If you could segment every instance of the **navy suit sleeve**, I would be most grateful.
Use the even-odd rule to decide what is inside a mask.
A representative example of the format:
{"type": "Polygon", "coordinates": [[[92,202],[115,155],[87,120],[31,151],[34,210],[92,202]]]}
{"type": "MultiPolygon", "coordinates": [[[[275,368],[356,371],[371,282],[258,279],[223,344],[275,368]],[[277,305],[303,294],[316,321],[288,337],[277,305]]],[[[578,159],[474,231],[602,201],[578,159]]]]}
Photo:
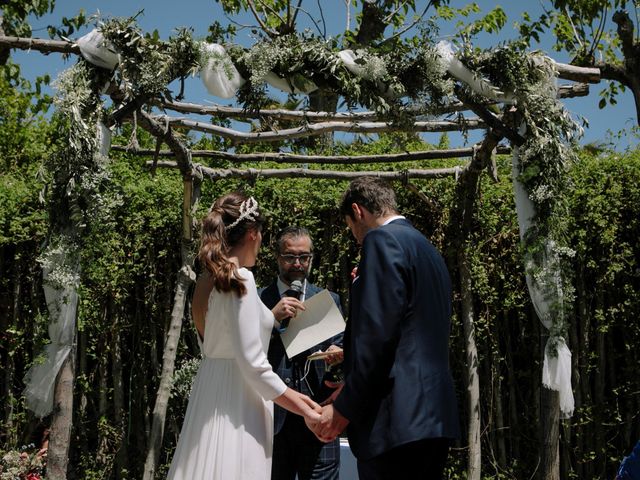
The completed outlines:
{"type": "MultiPolygon", "coordinates": [[[[343,333],[340,333],[330,338],[328,342],[328,346],[335,345],[342,348],[343,346],[343,333]]],[[[344,315],[341,305],[340,298],[336,293],[330,292],[331,295],[339,310],[342,315],[344,315]]]]}
{"type": "Polygon", "coordinates": [[[351,348],[350,369],[343,390],[335,402],[335,407],[343,416],[352,421],[358,419],[366,410],[366,405],[378,398],[384,397],[392,386],[391,371],[400,334],[400,324],[407,310],[407,270],[402,249],[396,238],[384,229],[374,229],[367,234],[363,243],[361,262],[359,268],[359,277],[352,287],[352,306],[350,322],[351,335],[350,348],[351,348]]]}

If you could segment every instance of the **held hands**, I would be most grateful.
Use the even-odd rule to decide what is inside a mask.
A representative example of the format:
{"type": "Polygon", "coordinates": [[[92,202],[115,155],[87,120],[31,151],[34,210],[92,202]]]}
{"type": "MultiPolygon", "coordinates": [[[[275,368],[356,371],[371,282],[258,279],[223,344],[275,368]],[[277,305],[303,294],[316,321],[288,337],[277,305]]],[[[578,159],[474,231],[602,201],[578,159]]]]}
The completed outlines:
{"type": "Polygon", "coordinates": [[[322,410],[321,406],[316,403],[309,397],[301,394],[302,400],[305,406],[303,406],[302,410],[302,414],[304,418],[307,425],[310,423],[316,423],[320,421],[322,410]]]}
{"type": "Polygon", "coordinates": [[[307,426],[316,436],[321,441],[327,443],[332,441],[345,429],[349,422],[346,418],[341,415],[333,406],[334,405],[330,404],[322,407],[322,413],[319,420],[317,422],[309,421],[305,418],[305,422],[307,426]]]}
{"type": "Polygon", "coordinates": [[[279,322],[286,318],[294,318],[297,314],[298,310],[305,310],[304,304],[299,300],[293,297],[283,297],[271,310],[276,320],[279,322]]]}
{"type": "Polygon", "coordinates": [[[322,407],[320,419],[317,421],[308,421],[305,417],[305,422],[307,426],[316,436],[321,441],[327,443],[333,441],[347,426],[349,422],[341,413],[334,408],[332,404],[344,387],[344,383],[341,383],[330,397],[321,403],[322,407]]]}
{"type": "Polygon", "coordinates": [[[287,388],[283,394],[273,400],[275,403],[285,409],[296,414],[303,416],[307,424],[311,423],[315,424],[319,421],[322,410],[321,406],[319,405],[306,395],[305,395],[290,388],[287,388]]]}

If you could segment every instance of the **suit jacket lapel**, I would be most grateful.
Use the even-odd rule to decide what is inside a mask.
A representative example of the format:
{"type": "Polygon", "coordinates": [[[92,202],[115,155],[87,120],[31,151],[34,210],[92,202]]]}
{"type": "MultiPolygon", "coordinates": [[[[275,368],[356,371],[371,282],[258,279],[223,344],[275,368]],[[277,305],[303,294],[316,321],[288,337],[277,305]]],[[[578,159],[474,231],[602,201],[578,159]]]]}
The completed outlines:
{"type": "Polygon", "coordinates": [[[270,309],[274,307],[280,300],[280,296],[279,291],[277,286],[277,282],[272,282],[265,290],[262,295],[263,303],[270,309]]]}

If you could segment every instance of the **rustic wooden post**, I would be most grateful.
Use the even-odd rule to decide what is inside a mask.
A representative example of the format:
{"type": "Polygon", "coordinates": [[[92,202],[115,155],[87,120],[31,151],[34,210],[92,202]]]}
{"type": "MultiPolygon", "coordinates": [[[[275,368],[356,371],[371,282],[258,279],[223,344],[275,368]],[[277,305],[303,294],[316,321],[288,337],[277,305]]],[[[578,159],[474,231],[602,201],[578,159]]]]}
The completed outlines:
{"type": "Polygon", "coordinates": [[[161,375],[153,412],[151,435],[149,439],[149,446],[145,463],[143,480],[153,480],[158,466],[164,433],[168,402],[170,395],[177,351],[186,305],[188,301],[188,291],[191,285],[195,280],[195,274],[192,269],[193,257],[191,250],[191,245],[193,238],[192,209],[197,199],[193,194],[193,184],[194,180],[190,153],[180,140],[175,137],[170,129],[165,129],[156,123],[146,114],[142,113],[142,126],[167,143],[177,156],[179,167],[183,174],[183,212],[181,252],[182,265],[178,277],[170,323],[163,351],[163,358],[161,375]]]}
{"type": "Polygon", "coordinates": [[[480,391],[478,369],[478,354],[476,345],[471,272],[467,252],[471,248],[470,241],[472,222],[475,212],[477,191],[481,172],[490,163],[494,150],[502,137],[490,130],[481,145],[476,151],[468,168],[462,172],[456,189],[456,198],[449,228],[452,238],[453,254],[450,259],[457,267],[461,298],[460,312],[465,342],[466,360],[467,409],[469,414],[467,435],[468,451],[467,479],[472,480],[481,480],[481,434],[480,391]]]}
{"type": "Polygon", "coordinates": [[[52,418],[47,456],[46,478],[52,480],[66,480],[67,476],[68,459],[73,421],[73,393],[75,374],[76,343],[74,340],[72,349],[63,364],[57,376],[54,393],[54,412],[52,418]]]}

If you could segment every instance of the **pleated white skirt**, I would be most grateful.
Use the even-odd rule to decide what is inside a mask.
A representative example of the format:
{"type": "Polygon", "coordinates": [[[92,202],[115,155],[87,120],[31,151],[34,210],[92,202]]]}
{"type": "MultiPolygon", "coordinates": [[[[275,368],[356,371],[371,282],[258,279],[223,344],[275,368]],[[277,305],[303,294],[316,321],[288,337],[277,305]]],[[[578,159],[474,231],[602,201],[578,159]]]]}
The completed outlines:
{"type": "Polygon", "coordinates": [[[195,378],[179,440],[167,479],[179,480],[269,480],[271,475],[273,424],[273,402],[264,400],[245,382],[235,360],[204,357],[195,378]]]}

